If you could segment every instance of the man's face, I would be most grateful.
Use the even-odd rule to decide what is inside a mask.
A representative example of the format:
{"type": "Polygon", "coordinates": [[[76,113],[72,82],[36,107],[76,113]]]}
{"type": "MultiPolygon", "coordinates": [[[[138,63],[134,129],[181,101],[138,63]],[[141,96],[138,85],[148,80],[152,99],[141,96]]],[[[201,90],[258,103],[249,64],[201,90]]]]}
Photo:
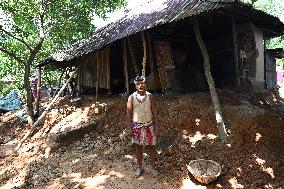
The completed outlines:
{"type": "Polygon", "coordinates": [[[136,86],[136,90],[139,92],[141,92],[145,91],[145,82],[143,81],[137,81],[136,85],[134,86],[136,86]]]}

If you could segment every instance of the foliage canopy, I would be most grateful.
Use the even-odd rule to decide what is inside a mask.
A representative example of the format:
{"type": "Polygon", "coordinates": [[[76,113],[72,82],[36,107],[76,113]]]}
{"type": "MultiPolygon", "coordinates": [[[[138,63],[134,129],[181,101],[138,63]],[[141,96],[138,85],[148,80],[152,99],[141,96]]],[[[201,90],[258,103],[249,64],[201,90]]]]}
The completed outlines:
{"type": "MultiPolygon", "coordinates": [[[[27,65],[29,61],[32,69],[35,64],[48,57],[56,50],[61,49],[80,39],[89,37],[91,33],[95,31],[95,27],[91,22],[94,14],[104,18],[107,13],[126,4],[124,0],[106,0],[102,1],[82,0],[0,0],[0,79],[6,76],[12,76],[16,81],[16,87],[21,90],[24,84],[23,79],[23,75],[27,70],[27,65]],[[34,57],[30,55],[34,52],[34,57]]],[[[1,87],[0,94],[6,93],[5,87],[1,87]]],[[[55,74],[55,77],[50,79],[56,79],[58,74],[55,74]]]]}

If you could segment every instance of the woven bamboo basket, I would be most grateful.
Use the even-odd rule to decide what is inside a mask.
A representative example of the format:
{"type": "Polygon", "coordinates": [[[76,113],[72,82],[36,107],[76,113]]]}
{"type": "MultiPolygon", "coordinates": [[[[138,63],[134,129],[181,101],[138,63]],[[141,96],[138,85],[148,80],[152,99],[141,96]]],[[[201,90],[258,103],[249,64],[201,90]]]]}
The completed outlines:
{"type": "Polygon", "coordinates": [[[218,178],[218,177],[221,173],[221,167],[218,163],[211,160],[199,159],[198,160],[194,160],[190,162],[187,166],[188,171],[193,175],[195,179],[201,183],[206,184],[207,184],[218,178]]]}

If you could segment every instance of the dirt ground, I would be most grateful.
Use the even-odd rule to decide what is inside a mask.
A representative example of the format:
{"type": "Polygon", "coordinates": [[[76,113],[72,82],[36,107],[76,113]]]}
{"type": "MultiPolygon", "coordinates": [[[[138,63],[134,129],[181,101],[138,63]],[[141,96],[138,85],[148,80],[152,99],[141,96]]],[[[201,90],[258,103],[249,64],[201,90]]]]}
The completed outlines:
{"type": "MultiPolygon", "coordinates": [[[[47,116],[45,121],[34,134],[30,140],[26,141],[20,150],[18,155],[11,156],[11,150],[29,129],[23,121],[15,116],[15,112],[7,113],[1,117],[0,129],[0,188],[96,188],[100,189],[107,188],[175,188],[179,189],[190,188],[204,189],[217,188],[275,188],[279,189],[284,187],[284,108],[282,100],[276,91],[265,91],[248,94],[239,94],[229,90],[218,90],[224,119],[229,135],[228,140],[224,143],[219,140],[211,98],[208,93],[195,93],[183,95],[156,95],[160,135],[157,147],[161,177],[153,178],[150,172],[149,156],[145,148],[143,163],[145,167],[145,174],[139,178],[132,177],[136,167],[134,154],[136,150],[127,139],[119,138],[125,126],[126,98],[121,96],[105,97],[100,99],[99,103],[105,106],[105,116],[103,124],[99,125],[94,131],[84,135],[78,140],[72,140],[58,148],[52,148],[53,143],[50,142],[50,132],[55,125],[73,124],[75,119],[77,123],[88,123],[96,119],[99,115],[96,109],[97,105],[93,97],[85,96],[81,101],[72,103],[65,98],[61,99],[47,116]],[[218,179],[207,185],[199,184],[188,172],[186,166],[190,161],[200,158],[214,160],[222,166],[222,172],[218,179]]],[[[46,107],[47,101],[41,105],[46,107]]]]}

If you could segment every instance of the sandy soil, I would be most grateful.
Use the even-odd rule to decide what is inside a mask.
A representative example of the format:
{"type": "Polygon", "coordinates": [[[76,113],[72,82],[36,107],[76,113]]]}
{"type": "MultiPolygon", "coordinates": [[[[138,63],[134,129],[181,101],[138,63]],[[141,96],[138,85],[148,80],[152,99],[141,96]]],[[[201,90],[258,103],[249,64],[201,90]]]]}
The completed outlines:
{"type": "MultiPolygon", "coordinates": [[[[256,92],[248,95],[238,94],[228,90],[219,91],[224,119],[229,135],[228,141],[224,143],[219,140],[210,95],[206,93],[196,93],[184,95],[161,96],[157,95],[157,108],[159,116],[159,126],[161,134],[157,147],[160,171],[162,175],[158,178],[153,178],[150,171],[149,157],[146,149],[144,155],[145,174],[139,178],[132,177],[136,167],[134,154],[135,149],[127,139],[119,137],[125,127],[125,119],[126,97],[101,98],[100,103],[104,103],[106,108],[106,116],[103,124],[93,132],[82,136],[80,140],[73,140],[69,145],[54,149],[50,145],[49,131],[57,124],[66,124],[71,115],[82,122],[90,122],[99,114],[94,110],[95,99],[85,96],[81,102],[71,103],[63,98],[56,106],[56,111],[50,112],[45,121],[30,140],[26,142],[20,150],[18,156],[10,156],[11,150],[29,128],[17,118],[13,112],[8,113],[1,117],[0,154],[0,188],[136,188],[283,188],[284,184],[284,129],[283,114],[284,110],[282,100],[276,92],[272,91],[256,92]],[[186,166],[190,161],[200,158],[214,160],[222,166],[222,172],[218,179],[207,185],[200,184],[188,173],[186,166]]],[[[41,105],[46,106],[47,103],[41,105]]]]}

